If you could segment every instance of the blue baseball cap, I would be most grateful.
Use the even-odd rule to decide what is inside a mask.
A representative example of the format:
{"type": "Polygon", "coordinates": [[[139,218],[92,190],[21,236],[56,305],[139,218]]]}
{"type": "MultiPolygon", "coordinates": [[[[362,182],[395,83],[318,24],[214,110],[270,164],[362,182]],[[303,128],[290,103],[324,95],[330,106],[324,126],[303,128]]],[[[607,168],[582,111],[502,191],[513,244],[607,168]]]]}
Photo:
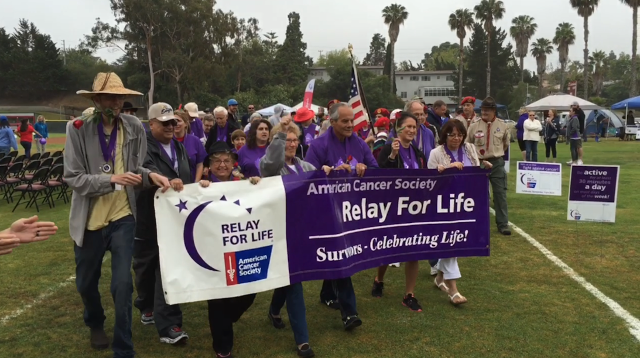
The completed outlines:
{"type": "Polygon", "coordinates": [[[236,105],[237,107],[238,103],[235,99],[230,99],[228,102],[228,106],[236,105]]]}
{"type": "Polygon", "coordinates": [[[4,120],[8,121],[8,118],[6,116],[2,115],[1,117],[0,115],[0,120],[6,121],[4,120]]]}

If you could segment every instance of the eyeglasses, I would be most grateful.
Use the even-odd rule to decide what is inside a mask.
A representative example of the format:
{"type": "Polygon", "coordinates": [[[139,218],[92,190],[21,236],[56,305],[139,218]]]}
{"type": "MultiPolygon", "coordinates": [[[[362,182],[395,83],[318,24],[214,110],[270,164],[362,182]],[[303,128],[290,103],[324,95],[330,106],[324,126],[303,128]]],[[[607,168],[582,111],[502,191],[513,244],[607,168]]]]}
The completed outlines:
{"type": "Polygon", "coordinates": [[[173,126],[173,127],[177,126],[177,121],[175,120],[171,120],[167,121],[161,122],[164,127],[173,126]]]}
{"type": "Polygon", "coordinates": [[[463,138],[463,135],[461,134],[448,133],[450,134],[446,135],[450,138],[463,138]]]}
{"type": "Polygon", "coordinates": [[[231,160],[228,159],[226,160],[215,159],[211,161],[214,166],[220,166],[223,164],[227,166],[231,166],[233,164],[231,160]]]}
{"type": "Polygon", "coordinates": [[[297,139],[288,139],[286,140],[287,144],[298,144],[299,142],[299,140],[297,139]]]}

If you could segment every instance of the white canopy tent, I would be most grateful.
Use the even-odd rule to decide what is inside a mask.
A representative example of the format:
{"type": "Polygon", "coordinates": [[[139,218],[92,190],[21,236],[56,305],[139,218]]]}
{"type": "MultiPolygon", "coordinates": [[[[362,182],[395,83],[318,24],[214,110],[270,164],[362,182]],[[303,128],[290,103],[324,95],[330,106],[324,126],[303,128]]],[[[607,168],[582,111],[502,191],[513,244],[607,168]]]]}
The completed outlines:
{"type": "MultiPolygon", "coordinates": [[[[325,112],[326,113],[327,113],[327,109],[324,107],[318,106],[312,103],[311,108],[317,115],[319,108],[323,108],[325,112]]],[[[300,102],[300,103],[294,106],[292,110],[296,111],[301,108],[302,108],[303,104],[303,102],[300,102]]]]}
{"type": "Polygon", "coordinates": [[[565,94],[558,94],[554,95],[550,95],[524,107],[528,110],[537,111],[541,111],[553,109],[559,110],[568,110],[573,102],[577,102],[583,110],[589,110],[604,109],[604,108],[578,97],[565,94]]]}
{"type": "Polygon", "coordinates": [[[279,103],[272,106],[265,108],[262,109],[256,112],[260,113],[263,116],[270,116],[274,115],[274,108],[279,105],[283,107],[285,112],[291,112],[293,109],[290,107],[279,103]]]}

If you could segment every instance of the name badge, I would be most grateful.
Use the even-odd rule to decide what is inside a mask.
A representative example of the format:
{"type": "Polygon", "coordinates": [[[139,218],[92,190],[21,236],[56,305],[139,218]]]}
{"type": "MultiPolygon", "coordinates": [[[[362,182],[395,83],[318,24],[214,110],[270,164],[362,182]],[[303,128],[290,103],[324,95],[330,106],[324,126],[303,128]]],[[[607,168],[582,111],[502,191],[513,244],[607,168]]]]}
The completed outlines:
{"type": "Polygon", "coordinates": [[[115,190],[118,191],[122,190],[122,186],[119,184],[115,184],[115,190]]]}

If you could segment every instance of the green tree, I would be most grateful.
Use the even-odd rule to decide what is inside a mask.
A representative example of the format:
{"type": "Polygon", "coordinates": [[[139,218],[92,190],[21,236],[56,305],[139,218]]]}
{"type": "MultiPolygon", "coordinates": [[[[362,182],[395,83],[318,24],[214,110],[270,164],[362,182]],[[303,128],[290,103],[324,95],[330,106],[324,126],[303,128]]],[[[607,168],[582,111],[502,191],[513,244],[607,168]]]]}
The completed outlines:
{"type": "Polygon", "coordinates": [[[309,59],[306,53],[307,45],[303,40],[303,35],[300,29],[300,15],[295,12],[291,12],[288,16],[289,23],[286,30],[286,37],[282,45],[276,54],[275,71],[278,74],[277,83],[290,84],[297,84],[303,82],[307,79],[309,72],[309,59]]]}
{"type": "Polygon", "coordinates": [[[391,47],[391,43],[388,43],[386,51],[386,55],[383,72],[384,75],[391,79],[392,78],[391,84],[388,86],[393,86],[393,93],[394,95],[397,91],[395,76],[391,77],[391,73],[393,69],[395,74],[395,65],[393,64],[391,47]]]}
{"type": "MultiPolygon", "coordinates": [[[[584,68],[588,68],[589,48],[588,50],[589,27],[589,18],[594,12],[599,3],[599,0],[570,0],[571,6],[577,10],[579,16],[583,18],[584,36],[584,42],[585,46],[584,51],[583,64],[584,68]]],[[[588,86],[589,80],[589,75],[588,71],[583,71],[584,94],[584,98],[589,98],[589,90],[588,86]]]]}
{"type": "Polygon", "coordinates": [[[388,31],[390,42],[390,47],[388,51],[390,51],[390,70],[389,74],[390,82],[390,92],[395,94],[395,43],[397,42],[400,30],[400,26],[407,20],[409,14],[404,6],[399,4],[393,4],[385,7],[382,11],[384,22],[388,27],[388,31]]]}
{"type": "Polygon", "coordinates": [[[515,56],[520,59],[521,81],[522,83],[524,80],[524,59],[528,54],[529,42],[537,30],[537,25],[534,21],[533,17],[526,15],[522,15],[512,19],[512,25],[510,29],[510,36],[516,41],[516,47],[515,56]]]}
{"type": "Polygon", "coordinates": [[[590,62],[590,66],[592,71],[592,75],[594,87],[594,92],[597,97],[601,97],[605,76],[608,71],[608,59],[606,54],[602,51],[594,51],[589,58],[590,62]]]}
{"type": "Polygon", "coordinates": [[[640,5],[640,0],[619,0],[623,3],[627,5],[632,8],[632,52],[631,57],[632,61],[631,74],[631,84],[629,93],[629,97],[637,96],[637,45],[638,9],[640,5]]]}
{"type": "Polygon", "coordinates": [[[569,47],[575,43],[576,36],[575,34],[573,25],[569,23],[565,22],[558,25],[556,29],[555,35],[553,39],[553,43],[557,46],[558,53],[561,66],[560,93],[565,91],[564,83],[565,85],[565,79],[567,63],[569,58],[569,47]]]}
{"type": "Polygon", "coordinates": [[[474,24],[473,13],[470,9],[457,9],[454,13],[450,14],[448,22],[451,30],[456,32],[456,34],[459,40],[459,62],[457,67],[459,84],[458,83],[459,93],[458,99],[461,100],[463,97],[464,65],[464,40],[467,34],[467,30],[472,30],[474,24]]]}
{"type": "Polygon", "coordinates": [[[490,97],[491,89],[491,42],[494,30],[494,21],[502,19],[505,12],[504,3],[500,0],[482,0],[480,4],[476,5],[474,8],[476,18],[483,26],[487,34],[486,38],[487,40],[486,46],[489,50],[487,51],[486,72],[487,72],[486,79],[486,95],[490,97]]]}
{"type": "Polygon", "coordinates": [[[386,40],[380,33],[374,34],[370,44],[370,48],[363,61],[362,65],[369,66],[384,66],[386,55],[386,40]]]}
{"type": "Polygon", "coordinates": [[[546,71],[547,63],[546,65],[547,56],[553,52],[553,47],[551,43],[548,39],[543,38],[539,38],[532,44],[531,55],[536,58],[538,76],[539,80],[538,86],[539,90],[539,96],[542,97],[543,93],[543,77],[546,71]]]}

